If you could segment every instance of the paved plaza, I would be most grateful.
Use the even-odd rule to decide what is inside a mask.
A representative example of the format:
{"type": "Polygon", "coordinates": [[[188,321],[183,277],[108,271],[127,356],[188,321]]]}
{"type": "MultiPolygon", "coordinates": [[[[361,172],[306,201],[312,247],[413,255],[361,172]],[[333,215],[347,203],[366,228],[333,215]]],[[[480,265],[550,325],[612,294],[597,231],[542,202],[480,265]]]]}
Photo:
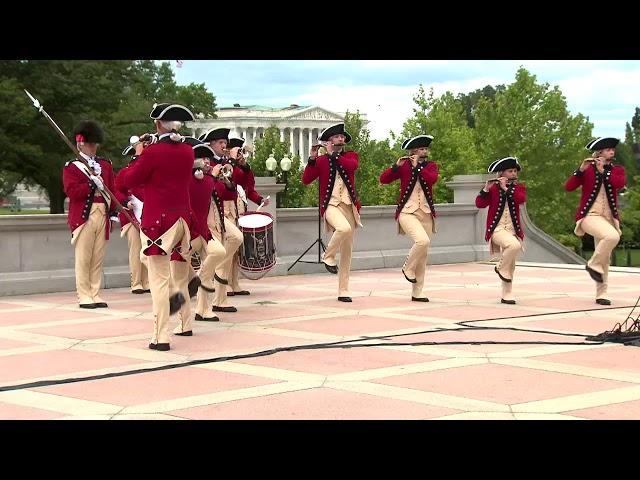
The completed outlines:
{"type": "Polygon", "coordinates": [[[529,265],[517,267],[514,290],[518,305],[500,305],[498,279],[491,264],[469,263],[430,266],[425,289],[430,303],[410,302],[410,286],[398,268],[352,272],[351,281],[352,304],[337,302],[337,278],[329,274],[294,275],[242,282],[252,295],[229,299],[240,311],[220,314],[220,323],[194,322],[194,337],[172,336],[170,352],[148,350],[152,324],[150,295],[133,295],[126,289],[104,290],[109,309],[79,310],[74,292],[0,298],[0,419],[598,419],[640,419],[640,348],[613,343],[597,344],[584,338],[607,330],[627,318],[640,292],[640,275],[631,270],[611,272],[609,292],[612,307],[595,305],[593,283],[581,267],[553,268],[529,265]],[[233,356],[225,361],[184,363],[233,356]],[[79,382],[64,381],[89,377],[79,382]]]}

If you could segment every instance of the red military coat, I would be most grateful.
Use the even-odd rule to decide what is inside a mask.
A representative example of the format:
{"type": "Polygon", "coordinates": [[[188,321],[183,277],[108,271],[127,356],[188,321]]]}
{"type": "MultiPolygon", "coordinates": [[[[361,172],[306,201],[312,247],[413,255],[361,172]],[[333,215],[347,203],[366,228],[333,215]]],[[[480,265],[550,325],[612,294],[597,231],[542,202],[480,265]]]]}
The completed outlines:
{"type": "Polygon", "coordinates": [[[395,215],[396,220],[410,197],[413,190],[421,177],[426,187],[425,196],[433,218],[437,216],[434,206],[432,190],[432,187],[437,181],[439,174],[438,166],[435,162],[431,161],[420,163],[414,168],[410,161],[405,161],[400,167],[395,164],[391,167],[383,171],[380,177],[381,184],[388,184],[400,179],[400,194],[395,215]]]}
{"type": "Polygon", "coordinates": [[[191,223],[191,211],[189,191],[194,160],[194,152],[190,145],[180,142],[173,142],[167,134],[161,136],[157,143],[150,145],[145,149],[131,168],[126,169],[118,176],[116,185],[119,190],[125,190],[144,185],[145,202],[142,215],[141,230],[148,240],[142,247],[145,255],[163,255],[169,253],[175,245],[163,245],[161,237],[169,232],[179,220],[183,218],[188,228],[191,223]]]}
{"type": "MultiPolygon", "coordinates": [[[[65,164],[63,171],[63,189],[69,200],[68,225],[72,232],[78,227],[84,224],[88,218],[93,203],[105,203],[105,199],[101,195],[95,196],[98,191],[94,183],[71,160],[65,164]]],[[[114,179],[112,165],[110,161],[104,158],[96,157],[96,161],[99,163],[102,170],[100,177],[103,179],[103,183],[110,191],[115,193],[114,179]]],[[[112,214],[115,215],[115,206],[113,202],[107,209],[107,214],[105,218],[106,227],[105,232],[105,238],[109,239],[109,218],[112,214]]]]}
{"type": "Polygon", "coordinates": [[[324,155],[317,157],[315,161],[310,159],[305,168],[303,173],[302,180],[303,184],[308,185],[317,178],[319,179],[320,198],[320,208],[321,214],[323,217],[329,202],[334,187],[335,179],[338,174],[336,165],[340,165],[346,173],[347,180],[345,184],[353,203],[356,206],[358,213],[361,207],[361,203],[357,195],[355,180],[355,171],[357,170],[359,158],[356,152],[350,151],[341,153],[338,157],[337,164],[330,162],[329,155],[324,155]]]}
{"type": "Polygon", "coordinates": [[[594,203],[599,190],[600,186],[604,185],[606,196],[614,218],[619,221],[618,202],[618,191],[626,185],[626,179],[624,167],[611,164],[611,167],[605,167],[604,174],[600,176],[594,164],[581,173],[578,168],[568,179],[565,184],[566,191],[572,191],[581,186],[582,188],[580,203],[576,211],[575,218],[577,221],[585,217],[594,203]]]}
{"type": "Polygon", "coordinates": [[[524,239],[524,234],[520,218],[520,205],[526,202],[526,188],[524,184],[516,183],[509,186],[506,192],[503,192],[498,184],[493,184],[487,193],[482,189],[476,199],[476,207],[483,208],[489,207],[487,218],[485,234],[485,240],[489,241],[503,214],[504,208],[508,208],[516,234],[520,239],[524,239]]]}

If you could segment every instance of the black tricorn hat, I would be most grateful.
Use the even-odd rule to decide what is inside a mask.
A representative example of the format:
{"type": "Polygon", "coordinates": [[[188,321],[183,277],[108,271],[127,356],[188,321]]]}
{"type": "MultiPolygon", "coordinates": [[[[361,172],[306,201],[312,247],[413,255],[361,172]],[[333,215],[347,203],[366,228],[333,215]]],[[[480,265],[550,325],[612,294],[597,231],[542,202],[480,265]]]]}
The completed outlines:
{"type": "Polygon", "coordinates": [[[418,148],[429,147],[434,137],[430,135],[420,135],[404,141],[401,148],[404,149],[409,150],[418,148]]]}
{"type": "Polygon", "coordinates": [[[204,142],[211,142],[216,140],[223,139],[229,141],[229,137],[230,128],[217,128],[208,131],[201,135],[198,139],[204,142]]]}
{"type": "Polygon", "coordinates": [[[193,147],[204,144],[203,143],[203,142],[194,137],[190,136],[185,136],[183,142],[193,147]]]}
{"type": "Polygon", "coordinates": [[[237,147],[243,147],[244,143],[245,143],[245,139],[241,138],[233,137],[229,139],[227,146],[227,148],[231,149],[237,147]]]}
{"type": "Polygon", "coordinates": [[[200,144],[192,147],[194,151],[194,158],[214,158],[215,153],[211,147],[204,143],[200,144]]]}
{"type": "Polygon", "coordinates": [[[99,125],[95,122],[90,120],[79,122],[73,132],[76,143],[102,143],[104,139],[104,135],[102,130],[99,125]]]}
{"type": "Polygon", "coordinates": [[[341,134],[345,135],[345,143],[349,143],[352,138],[350,134],[344,130],[344,123],[340,123],[331,126],[327,128],[321,132],[318,138],[321,141],[327,141],[334,135],[341,134]]]}
{"type": "Polygon", "coordinates": [[[164,103],[154,105],[149,117],[155,120],[172,121],[194,121],[195,118],[192,112],[184,106],[178,104],[164,103]]]}
{"type": "Polygon", "coordinates": [[[612,137],[600,137],[595,139],[588,143],[585,147],[587,150],[594,151],[602,150],[608,148],[616,148],[620,141],[619,139],[612,137]]]}
{"type": "Polygon", "coordinates": [[[492,162],[488,168],[488,173],[493,173],[503,171],[511,168],[515,168],[520,172],[521,168],[517,158],[512,156],[509,156],[492,162]]]}

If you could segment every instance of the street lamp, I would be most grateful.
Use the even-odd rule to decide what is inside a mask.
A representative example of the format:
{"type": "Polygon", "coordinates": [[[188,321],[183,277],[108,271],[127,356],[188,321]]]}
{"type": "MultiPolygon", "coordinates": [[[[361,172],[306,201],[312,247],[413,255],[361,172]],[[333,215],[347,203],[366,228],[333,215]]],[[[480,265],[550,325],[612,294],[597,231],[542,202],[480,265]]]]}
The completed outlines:
{"type": "Polygon", "coordinates": [[[291,168],[292,164],[291,160],[285,153],[285,156],[281,159],[280,163],[280,167],[283,172],[285,187],[283,194],[284,199],[284,203],[286,203],[287,190],[288,182],[288,173],[291,168]]]}
{"type": "MultiPolygon", "coordinates": [[[[279,165],[283,175],[283,179],[285,184],[285,189],[283,193],[286,199],[286,194],[288,182],[288,173],[291,169],[292,163],[291,159],[285,154],[285,155],[280,161],[279,165]]],[[[272,152],[265,162],[266,169],[270,172],[269,175],[271,176],[273,172],[275,172],[278,166],[278,162],[275,158],[275,153],[273,150],[272,152]]],[[[282,207],[282,197],[278,197],[281,199],[277,203],[277,207],[282,207]]]]}
{"type": "Polygon", "coordinates": [[[277,162],[275,158],[274,157],[274,153],[272,152],[268,158],[265,163],[265,165],[267,169],[270,173],[274,172],[277,166],[277,162]]]}

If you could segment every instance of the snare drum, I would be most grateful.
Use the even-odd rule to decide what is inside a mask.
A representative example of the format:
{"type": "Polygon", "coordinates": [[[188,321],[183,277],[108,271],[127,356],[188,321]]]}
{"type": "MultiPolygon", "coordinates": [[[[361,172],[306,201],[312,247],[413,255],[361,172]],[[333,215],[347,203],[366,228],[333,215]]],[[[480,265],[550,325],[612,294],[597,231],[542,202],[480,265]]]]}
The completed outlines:
{"type": "Polygon", "coordinates": [[[243,235],[243,243],[239,250],[239,266],[240,270],[246,278],[252,279],[256,280],[263,277],[276,263],[276,252],[274,235],[273,230],[273,217],[265,212],[249,211],[239,216],[238,221],[239,228],[243,235]]]}

